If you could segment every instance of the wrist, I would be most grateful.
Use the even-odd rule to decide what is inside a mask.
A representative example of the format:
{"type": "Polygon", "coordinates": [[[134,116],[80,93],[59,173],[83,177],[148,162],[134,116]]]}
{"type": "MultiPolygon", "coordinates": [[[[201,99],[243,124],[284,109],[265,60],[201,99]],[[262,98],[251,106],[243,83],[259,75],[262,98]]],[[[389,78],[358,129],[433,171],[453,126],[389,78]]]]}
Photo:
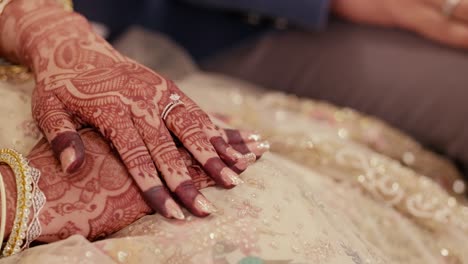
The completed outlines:
{"type": "MultiPolygon", "coordinates": [[[[72,13],[57,9],[45,16],[32,22],[31,26],[18,31],[19,37],[16,45],[17,49],[16,53],[20,62],[24,65],[29,67],[36,73],[37,67],[54,56],[54,53],[62,41],[74,39],[88,41],[94,35],[86,19],[82,16],[76,13],[72,13]],[[34,24],[43,25],[45,26],[34,26],[34,24]]],[[[72,49],[70,52],[73,53],[72,49]]]]}
{"type": "Polygon", "coordinates": [[[11,61],[17,63],[32,67],[32,58],[39,55],[44,57],[48,55],[48,50],[53,49],[54,44],[60,37],[77,38],[93,34],[90,25],[84,17],[74,12],[66,11],[60,3],[56,0],[38,0],[34,1],[26,0],[13,0],[8,5],[0,18],[0,32],[2,32],[0,39],[0,54],[11,61]]]}

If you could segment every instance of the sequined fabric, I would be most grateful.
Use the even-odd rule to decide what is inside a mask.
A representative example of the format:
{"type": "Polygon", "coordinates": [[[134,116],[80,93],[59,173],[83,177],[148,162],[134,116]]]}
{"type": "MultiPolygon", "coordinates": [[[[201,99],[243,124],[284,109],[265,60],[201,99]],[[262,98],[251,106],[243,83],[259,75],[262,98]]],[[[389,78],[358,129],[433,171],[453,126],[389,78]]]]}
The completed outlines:
{"type": "MultiPolygon", "coordinates": [[[[157,215],[147,216],[104,240],[91,243],[79,236],[73,236],[63,241],[29,249],[17,256],[0,260],[0,263],[109,263],[290,263],[344,264],[379,263],[468,263],[468,254],[465,247],[468,237],[466,227],[468,214],[462,198],[452,196],[429,177],[423,176],[417,168],[412,169],[393,157],[349,136],[352,131],[346,132],[291,108],[272,103],[270,95],[266,95],[240,82],[223,77],[195,74],[179,82],[186,92],[206,109],[223,115],[229,124],[263,131],[271,141],[273,153],[268,154],[241,175],[246,184],[229,191],[210,188],[202,192],[221,209],[217,214],[204,219],[190,217],[184,221],[167,220],[157,215]]],[[[1,145],[12,146],[27,153],[38,137],[34,126],[30,126],[27,89],[19,90],[5,89],[16,103],[2,105],[4,111],[14,116],[2,115],[2,121],[7,130],[2,130],[1,145]]],[[[403,149],[406,142],[393,139],[391,148],[403,149]]],[[[415,161],[425,149],[413,153],[415,161]]]]}

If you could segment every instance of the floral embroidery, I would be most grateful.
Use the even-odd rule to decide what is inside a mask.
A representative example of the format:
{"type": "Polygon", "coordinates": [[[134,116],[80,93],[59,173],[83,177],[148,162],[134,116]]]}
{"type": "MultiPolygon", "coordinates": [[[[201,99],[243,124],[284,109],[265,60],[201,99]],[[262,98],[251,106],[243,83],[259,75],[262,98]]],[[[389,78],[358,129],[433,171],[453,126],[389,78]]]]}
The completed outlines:
{"type": "Polygon", "coordinates": [[[248,216],[246,217],[258,218],[259,214],[262,210],[261,208],[256,206],[252,204],[250,200],[243,200],[245,201],[233,205],[233,208],[237,209],[237,215],[242,218],[248,216]]]}

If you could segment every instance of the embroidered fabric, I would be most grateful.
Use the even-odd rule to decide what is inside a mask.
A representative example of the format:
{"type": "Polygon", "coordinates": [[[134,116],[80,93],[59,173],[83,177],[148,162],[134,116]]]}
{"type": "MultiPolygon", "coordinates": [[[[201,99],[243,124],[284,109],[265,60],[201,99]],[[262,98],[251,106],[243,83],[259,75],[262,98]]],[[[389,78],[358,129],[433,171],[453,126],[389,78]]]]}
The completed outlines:
{"type": "MultiPolygon", "coordinates": [[[[186,93],[208,110],[220,114],[229,124],[260,130],[270,139],[274,153],[268,154],[241,175],[245,184],[228,191],[209,188],[202,192],[221,209],[218,214],[204,219],[190,217],[185,221],[171,221],[156,215],[147,216],[118,232],[107,239],[91,243],[79,236],[73,236],[63,241],[29,249],[18,255],[0,260],[0,263],[32,262],[37,263],[149,263],[222,263],[322,263],[327,264],[358,263],[468,263],[468,255],[465,246],[468,239],[466,227],[467,213],[464,200],[450,195],[436,183],[383,152],[379,152],[364,142],[340,135],[338,128],[301,113],[271,103],[271,99],[244,83],[224,77],[196,74],[178,83],[186,93]]],[[[6,113],[14,114],[14,118],[7,118],[9,114],[0,117],[4,125],[15,129],[1,130],[0,145],[15,145],[12,139],[21,140],[24,154],[35,142],[35,126],[24,126],[30,119],[28,91],[33,86],[22,89],[10,90],[0,83],[0,93],[7,93],[11,96],[1,106],[6,113]]],[[[403,149],[406,141],[394,139],[387,148],[403,149]]],[[[448,164],[441,172],[450,171],[448,164]]],[[[415,152],[415,160],[419,159],[419,152],[415,152]]],[[[439,161],[425,164],[429,167],[439,161]]]]}

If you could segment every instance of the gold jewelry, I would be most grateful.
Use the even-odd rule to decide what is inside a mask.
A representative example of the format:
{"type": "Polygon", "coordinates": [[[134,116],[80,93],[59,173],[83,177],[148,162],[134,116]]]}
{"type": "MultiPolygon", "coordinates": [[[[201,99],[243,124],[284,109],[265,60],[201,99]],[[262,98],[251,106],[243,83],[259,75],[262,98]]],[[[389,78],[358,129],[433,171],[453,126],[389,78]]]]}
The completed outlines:
{"type": "Polygon", "coordinates": [[[6,225],[6,219],[7,215],[6,208],[7,204],[6,203],[6,192],[4,183],[3,178],[3,174],[2,176],[0,172],[0,188],[1,208],[1,213],[0,218],[1,216],[0,223],[0,237],[1,241],[0,242],[0,251],[1,249],[1,243],[3,243],[6,225]]]}
{"type": "MultiPolygon", "coordinates": [[[[19,65],[14,65],[5,60],[0,57],[0,81],[10,81],[19,82],[29,80],[31,77],[30,71],[27,67],[19,65]]],[[[73,11],[73,4],[72,0],[56,0],[61,4],[66,11],[73,11]]],[[[5,8],[12,0],[0,0],[0,16],[1,16],[5,8]]]]}
{"type": "Polygon", "coordinates": [[[12,231],[4,249],[3,250],[2,256],[9,256],[18,253],[25,247],[29,245],[29,242],[38,237],[41,230],[37,217],[41,208],[45,202],[45,195],[36,187],[41,173],[36,169],[28,165],[28,162],[22,155],[15,151],[10,149],[0,149],[0,163],[5,163],[12,169],[15,176],[17,189],[17,201],[16,212],[12,231]],[[33,217],[30,225],[28,226],[29,215],[31,214],[31,206],[34,211],[33,217]],[[35,197],[38,193],[40,192],[39,196],[35,197]],[[30,234],[31,229],[34,234],[30,234]],[[23,239],[27,239],[25,244],[23,239]]]}

